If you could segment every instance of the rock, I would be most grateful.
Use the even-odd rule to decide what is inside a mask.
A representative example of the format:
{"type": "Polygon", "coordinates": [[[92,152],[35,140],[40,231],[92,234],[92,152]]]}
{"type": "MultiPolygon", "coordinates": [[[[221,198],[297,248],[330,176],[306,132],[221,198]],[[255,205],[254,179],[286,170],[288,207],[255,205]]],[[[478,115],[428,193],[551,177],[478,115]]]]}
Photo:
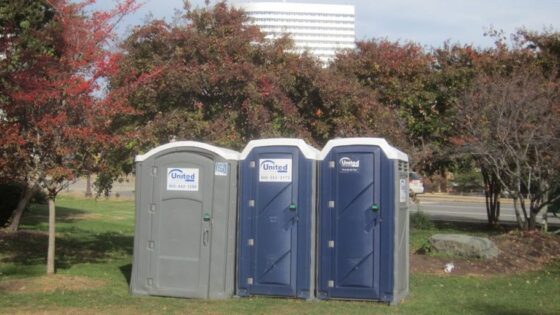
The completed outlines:
{"type": "Polygon", "coordinates": [[[492,241],[487,238],[470,236],[461,234],[436,234],[431,236],[429,240],[432,252],[440,253],[445,255],[462,257],[467,258],[477,258],[488,259],[497,258],[499,254],[499,251],[497,247],[492,241]]]}

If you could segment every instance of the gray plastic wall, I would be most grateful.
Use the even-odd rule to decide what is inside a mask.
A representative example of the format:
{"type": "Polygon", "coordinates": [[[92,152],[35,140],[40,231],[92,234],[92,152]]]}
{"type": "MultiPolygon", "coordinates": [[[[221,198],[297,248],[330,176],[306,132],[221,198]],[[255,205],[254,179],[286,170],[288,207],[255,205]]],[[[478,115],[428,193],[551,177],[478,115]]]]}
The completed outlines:
{"type": "Polygon", "coordinates": [[[159,147],[142,156],[137,157],[136,166],[136,210],[133,264],[129,291],[133,294],[218,299],[232,297],[234,290],[234,276],[236,227],[237,213],[237,152],[195,142],[178,142],[159,147]]]}
{"type": "Polygon", "coordinates": [[[395,184],[395,213],[394,222],[395,226],[394,241],[394,270],[394,287],[392,304],[397,304],[405,298],[409,292],[409,211],[408,207],[409,201],[408,188],[406,189],[404,195],[401,185],[402,180],[408,186],[409,166],[408,161],[394,160],[395,184]]]}

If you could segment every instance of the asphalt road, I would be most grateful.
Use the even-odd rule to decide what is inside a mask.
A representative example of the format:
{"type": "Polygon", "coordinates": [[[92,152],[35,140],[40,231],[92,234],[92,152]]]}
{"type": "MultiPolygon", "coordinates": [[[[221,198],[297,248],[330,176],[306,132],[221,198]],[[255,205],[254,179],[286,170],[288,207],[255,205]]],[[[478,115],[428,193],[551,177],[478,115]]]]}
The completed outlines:
{"type": "MultiPolygon", "coordinates": [[[[468,200],[457,200],[442,198],[438,198],[420,197],[420,204],[411,203],[411,211],[422,211],[431,217],[436,220],[469,221],[486,221],[487,219],[485,203],[483,198],[468,198],[468,200]]],[[[500,220],[505,223],[507,222],[514,223],[516,222],[515,214],[512,202],[504,202],[501,206],[500,220]]],[[[550,216],[548,217],[549,224],[560,225],[560,219],[550,216]]],[[[539,216],[538,220],[540,223],[541,219],[539,216]]]]}
{"type": "MultiPolygon", "coordinates": [[[[469,221],[486,222],[487,218],[484,197],[478,196],[462,196],[442,194],[423,194],[419,196],[420,203],[417,205],[411,202],[410,208],[412,212],[420,210],[427,214],[435,220],[460,221],[469,221]]],[[[122,199],[134,199],[134,177],[129,177],[124,182],[115,182],[110,196],[122,199]]],[[[507,199],[502,200],[500,219],[504,223],[509,222],[513,224],[516,222],[512,201],[507,199]]],[[[86,189],[86,183],[85,179],[80,179],[62,192],[77,196],[84,196],[86,189]]],[[[560,226],[560,219],[555,217],[549,216],[549,224],[556,226],[560,226]]],[[[539,216],[538,220],[540,223],[541,219],[539,216]]]]}

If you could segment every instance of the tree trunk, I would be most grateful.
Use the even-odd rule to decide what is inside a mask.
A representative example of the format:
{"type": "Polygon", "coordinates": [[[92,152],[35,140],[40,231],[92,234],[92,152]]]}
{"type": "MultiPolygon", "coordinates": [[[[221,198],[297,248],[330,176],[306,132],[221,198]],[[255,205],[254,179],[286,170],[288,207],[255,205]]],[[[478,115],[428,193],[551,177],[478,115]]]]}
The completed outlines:
{"type": "Polygon", "coordinates": [[[49,197],[48,203],[49,209],[49,222],[48,245],[47,268],[47,274],[51,275],[55,273],[55,201],[53,197],[49,197]]]}
{"type": "Polygon", "coordinates": [[[543,222],[542,224],[542,228],[543,232],[548,233],[548,211],[546,208],[545,210],[542,217],[543,222]]]}
{"type": "MultiPolygon", "coordinates": [[[[551,204],[545,204],[545,206],[541,209],[542,215],[542,228],[543,232],[547,233],[548,231],[548,217],[549,205],[551,204]]],[[[546,202],[551,202],[551,200],[549,197],[549,193],[548,191],[545,195],[544,200],[548,201],[546,202]]]]}
{"type": "Polygon", "coordinates": [[[448,192],[447,185],[447,174],[445,170],[446,169],[441,169],[439,173],[440,173],[441,177],[440,188],[440,192],[446,193],[448,192]]]}
{"type": "Polygon", "coordinates": [[[431,188],[432,192],[439,193],[441,192],[441,178],[439,174],[437,173],[436,173],[430,177],[431,184],[431,188]]]}
{"type": "Polygon", "coordinates": [[[536,220],[538,213],[539,212],[535,212],[533,209],[529,209],[530,213],[528,225],[528,229],[531,230],[535,229],[536,225],[536,220]]]}
{"type": "Polygon", "coordinates": [[[520,212],[518,208],[518,199],[515,195],[513,198],[515,215],[516,215],[516,220],[518,224],[518,228],[521,229],[525,228],[524,227],[523,220],[522,220],[520,212]]]}
{"type": "Polygon", "coordinates": [[[25,191],[22,198],[20,199],[16,208],[13,212],[10,219],[10,223],[6,230],[10,232],[14,232],[18,230],[22,215],[24,211],[28,206],[30,201],[34,194],[37,190],[37,185],[33,185],[32,187],[26,186],[25,191]]]}
{"type": "Polygon", "coordinates": [[[89,173],[86,178],[86,188],[85,197],[90,198],[92,197],[91,182],[91,176],[89,173]]]}
{"type": "Polygon", "coordinates": [[[500,204],[501,184],[499,180],[495,174],[486,170],[487,169],[481,168],[484,184],[486,206],[487,214],[487,218],[490,225],[495,226],[499,223],[500,209],[500,204]]]}

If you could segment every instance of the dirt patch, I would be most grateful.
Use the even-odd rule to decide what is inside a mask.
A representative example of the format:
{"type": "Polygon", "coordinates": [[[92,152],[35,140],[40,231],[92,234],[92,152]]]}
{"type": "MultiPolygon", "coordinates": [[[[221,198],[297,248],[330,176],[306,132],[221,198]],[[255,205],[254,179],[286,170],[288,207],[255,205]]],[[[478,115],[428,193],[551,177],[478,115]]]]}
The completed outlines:
{"type": "Polygon", "coordinates": [[[111,221],[123,221],[131,219],[129,217],[119,216],[111,216],[111,221]]]}
{"type": "Polygon", "coordinates": [[[93,289],[101,287],[105,285],[105,281],[85,277],[62,275],[54,275],[50,276],[45,276],[33,278],[9,280],[8,281],[0,282],[0,292],[3,291],[27,293],[32,293],[37,292],[48,293],[56,291],[73,291],[93,289]]]}
{"type": "Polygon", "coordinates": [[[99,214],[93,213],[74,213],[76,214],[71,214],[66,217],[65,220],[77,221],[84,220],[98,220],[102,218],[103,217],[99,214]]]}
{"type": "Polygon", "coordinates": [[[512,231],[511,232],[495,236],[489,238],[495,242],[500,251],[498,258],[489,260],[435,257],[418,253],[411,254],[411,271],[423,273],[444,274],[444,268],[445,264],[453,262],[454,268],[451,274],[464,275],[487,275],[519,273],[523,272],[540,270],[546,265],[557,259],[560,259],[560,237],[535,231],[528,232],[512,231]]]}

